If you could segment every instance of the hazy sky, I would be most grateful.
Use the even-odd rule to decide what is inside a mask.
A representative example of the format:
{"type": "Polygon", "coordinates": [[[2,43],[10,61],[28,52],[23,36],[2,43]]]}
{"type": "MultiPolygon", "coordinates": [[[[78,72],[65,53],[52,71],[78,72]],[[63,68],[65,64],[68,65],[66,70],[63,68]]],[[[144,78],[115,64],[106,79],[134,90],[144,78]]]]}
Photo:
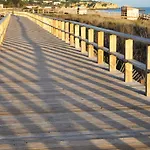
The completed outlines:
{"type": "Polygon", "coordinates": [[[101,1],[106,1],[118,4],[119,6],[126,5],[132,6],[145,7],[143,6],[147,7],[150,7],[150,0],[103,0],[101,1]]]}

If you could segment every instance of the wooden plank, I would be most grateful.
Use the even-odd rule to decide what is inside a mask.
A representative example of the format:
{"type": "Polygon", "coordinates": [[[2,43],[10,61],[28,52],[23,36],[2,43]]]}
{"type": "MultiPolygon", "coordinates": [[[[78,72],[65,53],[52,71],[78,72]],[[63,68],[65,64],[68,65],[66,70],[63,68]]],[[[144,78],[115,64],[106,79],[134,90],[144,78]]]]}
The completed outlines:
{"type": "Polygon", "coordinates": [[[62,142],[55,141],[52,139],[46,138],[48,139],[43,138],[45,139],[40,138],[40,142],[38,138],[36,142],[33,138],[28,138],[16,141],[16,140],[10,143],[9,141],[5,141],[3,142],[7,144],[1,144],[0,146],[5,150],[7,150],[11,148],[11,150],[13,149],[14,150],[14,144],[17,149],[22,149],[28,147],[29,150],[38,149],[57,149],[62,148],[66,150],[70,150],[73,149],[77,150],[82,148],[83,149],[91,150],[104,149],[110,149],[115,150],[116,148],[123,149],[132,149],[143,148],[148,149],[149,141],[142,137],[139,137],[139,140],[135,140],[135,138],[133,137],[128,137],[126,138],[110,139],[109,141],[106,139],[99,139],[83,140],[61,141],[62,142]],[[144,141],[145,143],[144,145],[141,141],[144,141]],[[27,142],[24,142],[25,141],[27,142]],[[26,144],[23,144],[24,143],[26,144]]]}

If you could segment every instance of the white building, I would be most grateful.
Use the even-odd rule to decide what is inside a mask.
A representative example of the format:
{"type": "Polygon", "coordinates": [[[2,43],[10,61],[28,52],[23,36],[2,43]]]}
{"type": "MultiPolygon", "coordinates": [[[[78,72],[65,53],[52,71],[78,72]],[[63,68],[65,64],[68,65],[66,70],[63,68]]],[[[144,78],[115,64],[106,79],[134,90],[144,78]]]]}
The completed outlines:
{"type": "Polygon", "coordinates": [[[3,8],[3,4],[0,4],[0,8],[3,8]]]}
{"type": "Polygon", "coordinates": [[[62,2],[53,2],[54,5],[58,5],[62,2]]]}
{"type": "Polygon", "coordinates": [[[54,2],[50,0],[45,0],[42,2],[48,4],[54,2]]]}
{"type": "Polygon", "coordinates": [[[126,19],[131,20],[137,20],[139,17],[139,9],[127,6],[123,6],[122,8],[121,6],[121,16],[126,19]]]}

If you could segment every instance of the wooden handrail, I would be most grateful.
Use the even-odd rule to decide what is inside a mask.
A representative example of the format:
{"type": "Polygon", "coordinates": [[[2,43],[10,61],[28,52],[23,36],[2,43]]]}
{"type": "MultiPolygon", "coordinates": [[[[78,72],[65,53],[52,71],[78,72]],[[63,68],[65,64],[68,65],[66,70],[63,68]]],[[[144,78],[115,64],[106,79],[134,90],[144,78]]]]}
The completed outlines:
{"type": "Polygon", "coordinates": [[[115,71],[116,69],[116,62],[117,58],[125,63],[125,74],[124,78],[125,82],[132,82],[133,78],[132,74],[133,66],[145,71],[146,77],[146,81],[145,85],[146,85],[145,95],[150,96],[150,39],[145,38],[119,32],[102,28],[97,27],[90,25],[78,22],[67,20],[60,19],[56,18],[50,18],[33,14],[25,12],[15,12],[16,15],[20,15],[28,17],[30,19],[38,24],[38,25],[43,26],[44,29],[49,30],[46,26],[50,26],[51,30],[50,28],[52,34],[58,37],[60,31],[61,35],[61,39],[65,41],[67,42],[65,43],[70,43],[71,46],[75,46],[76,48],[81,50],[84,54],[87,50],[87,46],[88,48],[88,56],[90,57],[94,57],[94,47],[98,51],[97,56],[97,60],[100,65],[104,62],[104,52],[108,53],[109,55],[109,70],[111,71],[115,71]],[[134,48],[133,46],[133,42],[139,42],[143,43],[147,45],[147,60],[146,64],[140,62],[133,59],[133,52],[134,48]],[[125,39],[125,55],[121,54],[117,52],[117,37],[120,37],[125,39]],[[104,47],[104,38],[105,34],[108,34],[110,38],[109,43],[109,48],[104,47]],[[96,43],[94,40],[94,34],[97,33],[98,40],[96,43]],[[43,18],[47,18],[50,22],[51,23],[47,23],[43,18]],[[86,36],[86,31],[88,31],[88,33],[86,36]],[[40,24],[44,24],[44,26],[42,25],[40,24]]]}
{"type": "Polygon", "coordinates": [[[10,14],[8,14],[0,20],[0,45],[1,45],[4,39],[5,34],[7,29],[7,27],[9,23],[10,18],[10,14]]]}

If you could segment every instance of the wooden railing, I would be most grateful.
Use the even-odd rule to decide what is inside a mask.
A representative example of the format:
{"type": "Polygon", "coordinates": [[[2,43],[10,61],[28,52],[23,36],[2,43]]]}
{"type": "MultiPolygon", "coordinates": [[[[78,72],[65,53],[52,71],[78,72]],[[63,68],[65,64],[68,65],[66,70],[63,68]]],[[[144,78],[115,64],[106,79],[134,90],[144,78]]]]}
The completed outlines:
{"type": "Polygon", "coordinates": [[[0,20],[0,44],[2,44],[4,38],[7,28],[7,27],[9,23],[10,18],[10,14],[7,15],[0,20]]]}
{"type": "Polygon", "coordinates": [[[111,30],[106,29],[97,27],[90,25],[73,21],[65,20],[54,18],[49,18],[34,14],[23,12],[25,13],[19,12],[15,12],[16,15],[24,16],[28,18],[55,36],[68,43],[76,48],[81,50],[82,53],[88,52],[88,57],[92,58],[94,55],[94,48],[97,49],[97,63],[100,64],[104,63],[104,52],[106,52],[109,56],[109,71],[115,71],[116,69],[116,60],[118,59],[122,60],[125,64],[124,81],[127,82],[132,82],[133,78],[133,66],[134,66],[144,71],[145,73],[146,78],[145,83],[145,92],[146,96],[150,96],[150,39],[148,39],[140,37],[122,33],[111,30]],[[140,42],[146,44],[147,48],[145,50],[147,54],[147,57],[146,64],[143,63],[133,59],[134,44],[133,43],[135,42],[140,42]],[[125,39],[125,55],[122,54],[117,52],[117,37],[120,37],[125,39]],[[104,46],[104,38],[105,34],[109,34],[109,48],[105,47],[104,46]],[[96,31],[98,38],[97,42],[94,42],[94,35],[95,31],[96,31]]]}

